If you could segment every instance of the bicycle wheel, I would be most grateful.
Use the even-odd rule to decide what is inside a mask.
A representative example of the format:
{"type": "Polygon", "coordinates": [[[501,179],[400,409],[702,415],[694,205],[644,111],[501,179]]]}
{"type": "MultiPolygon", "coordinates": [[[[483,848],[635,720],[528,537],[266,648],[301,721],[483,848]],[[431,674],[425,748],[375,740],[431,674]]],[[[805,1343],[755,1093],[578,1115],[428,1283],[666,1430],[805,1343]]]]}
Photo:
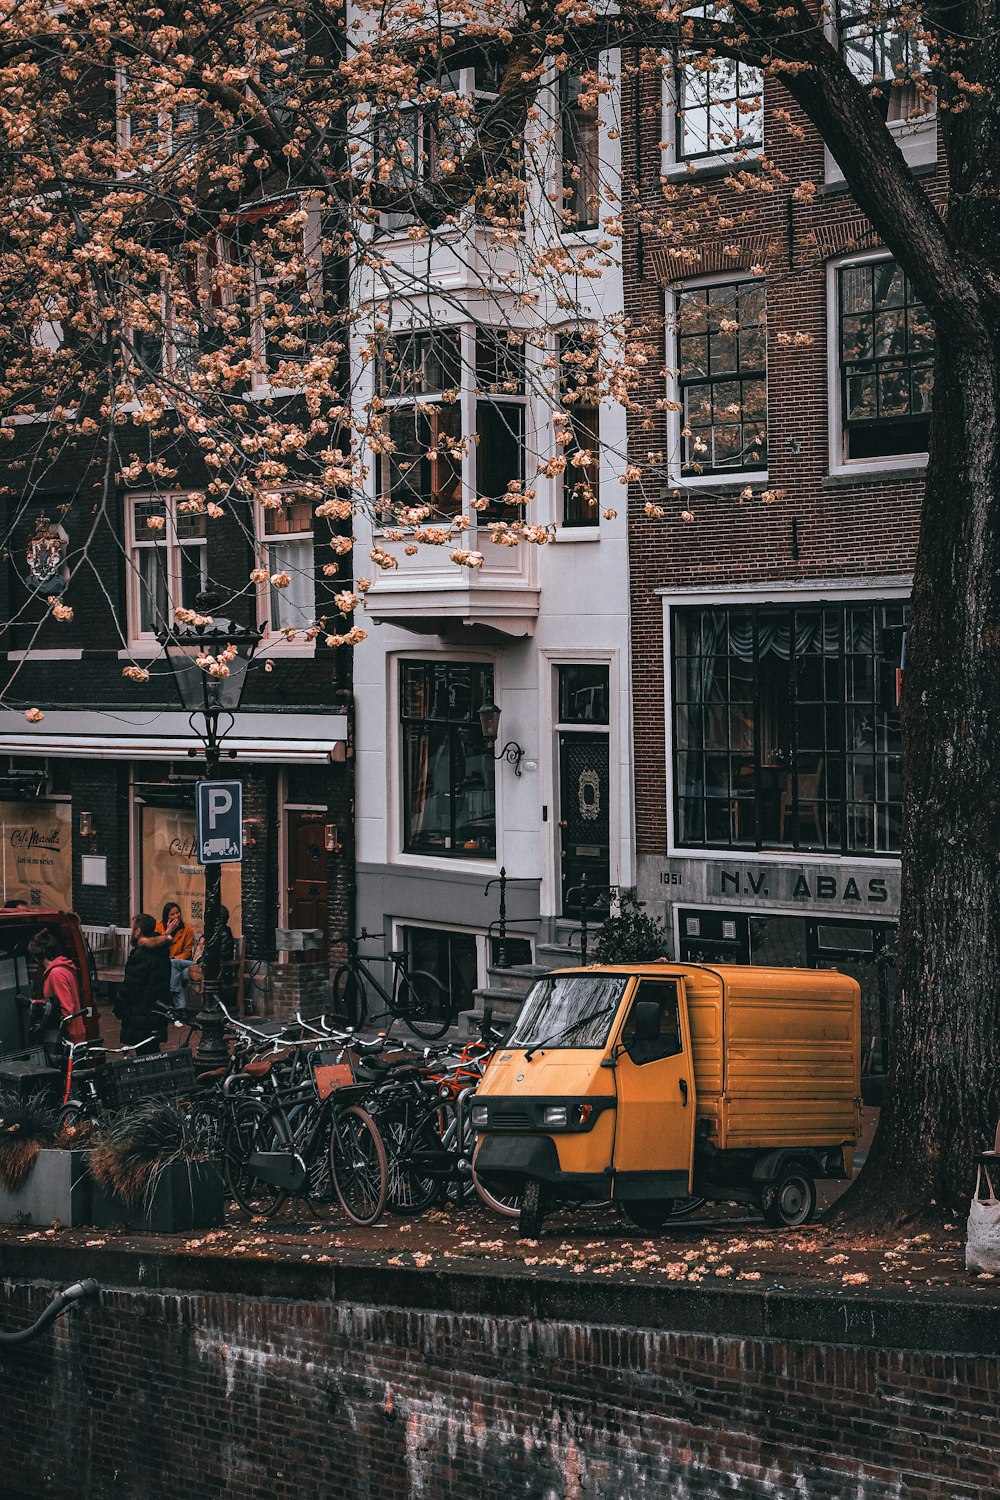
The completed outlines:
{"type": "Polygon", "coordinates": [[[333,985],[334,1011],[335,1015],[343,1019],[348,1026],[359,1029],[364,1025],[368,1012],[365,988],[358,972],[348,966],[343,966],[336,974],[333,985]]]}
{"type": "Polygon", "coordinates": [[[324,1110],[322,1119],[316,1122],[314,1108],[301,1105],[289,1113],[298,1150],[306,1163],[307,1174],[303,1192],[313,1216],[325,1221],[333,1215],[337,1201],[330,1168],[329,1135],[331,1124],[329,1110],[324,1110]]]}
{"type": "Polygon", "coordinates": [[[214,1092],[203,1096],[197,1096],[188,1102],[185,1119],[188,1130],[199,1154],[205,1157],[217,1157],[222,1153],[227,1113],[225,1101],[219,1093],[214,1092]]]}
{"type": "Polygon", "coordinates": [[[402,1102],[390,1104],[377,1115],[377,1122],[386,1148],[389,1175],[386,1204],[392,1212],[402,1216],[411,1216],[423,1212],[440,1199],[442,1184],[440,1178],[420,1170],[420,1163],[413,1161],[416,1153],[426,1156],[440,1150],[442,1145],[433,1120],[425,1115],[421,1118],[422,1102],[418,1100],[412,1109],[402,1102]]]}
{"type": "Polygon", "coordinates": [[[477,1143],[473,1152],[471,1167],[472,1181],[476,1192],[485,1206],[495,1213],[503,1217],[515,1219],[519,1217],[521,1204],[521,1196],[519,1192],[511,1190],[506,1192],[496,1191],[487,1188],[476,1173],[475,1158],[480,1146],[477,1143]]]}
{"type": "Polygon", "coordinates": [[[388,1171],[385,1147],[377,1126],[368,1112],[359,1106],[353,1105],[340,1110],[334,1109],[329,1151],[332,1181],[341,1205],[353,1223],[364,1226],[376,1222],[385,1205],[388,1179],[388,1171]]]}
{"type": "Polygon", "coordinates": [[[225,1184],[236,1202],[250,1215],[271,1217],[282,1207],[287,1197],[285,1190],[272,1183],[260,1180],[250,1171],[248,1163],[252,1152],[272,1152],[282,1134],[275,1115],[257,1100],[243,1100],[235,1106],[226,1131],[223,1144],[224,1159],[223,1166],[225,1184]]]}
{"type": "Polygon", "coordinates": [[[424,1040],[433,1040],[441,1037],[448,1031],[452,1020],[447,992],[437,978],[428,971],[405,972],[401,977],[397,998],[397,1013],[414,1034],[424,1040]]]}

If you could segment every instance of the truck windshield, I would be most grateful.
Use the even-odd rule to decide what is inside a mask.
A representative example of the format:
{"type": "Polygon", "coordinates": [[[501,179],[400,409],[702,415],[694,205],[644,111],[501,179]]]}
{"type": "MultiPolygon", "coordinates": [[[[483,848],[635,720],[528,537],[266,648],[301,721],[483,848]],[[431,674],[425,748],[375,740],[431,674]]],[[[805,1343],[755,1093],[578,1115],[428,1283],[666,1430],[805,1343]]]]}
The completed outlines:
{"type": "Polygon", "coordinates": [[[556,975],[537,981],[527,996],[514,1028],[504,1045],[508,1047],[529,1049],[543,1045],[590,1048],[603,1047],[607,1040],[613,1018],[628,982],[628,975],[556,975]]]}

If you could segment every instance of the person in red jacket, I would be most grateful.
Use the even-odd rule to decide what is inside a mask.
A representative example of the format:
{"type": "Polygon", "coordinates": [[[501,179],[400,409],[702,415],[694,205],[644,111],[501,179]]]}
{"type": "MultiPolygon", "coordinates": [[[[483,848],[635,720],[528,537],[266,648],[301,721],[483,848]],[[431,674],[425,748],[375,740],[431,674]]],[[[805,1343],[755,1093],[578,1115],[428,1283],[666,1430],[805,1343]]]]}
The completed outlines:
{"type": "MultiPolygon", "coordinates": [[[[60,952],[58,941],[50,931],[44,930],[33,937],[27,952],[41,965],[41,995],[32,1001],[32,1012],[48,1009],[54,1016],[55,1025],[68,1016],[75,1017],[62,1032],[72,1043],[86,1040],[84,1017],[80,1013],[82,1006],[79,976],[75,963],[60,952]]],[[[44,1015],[33,1015],[31,1025],[33,1031],[40,1022],[40,1029],[45,1030],[48,1024],[44,1015]]]]}

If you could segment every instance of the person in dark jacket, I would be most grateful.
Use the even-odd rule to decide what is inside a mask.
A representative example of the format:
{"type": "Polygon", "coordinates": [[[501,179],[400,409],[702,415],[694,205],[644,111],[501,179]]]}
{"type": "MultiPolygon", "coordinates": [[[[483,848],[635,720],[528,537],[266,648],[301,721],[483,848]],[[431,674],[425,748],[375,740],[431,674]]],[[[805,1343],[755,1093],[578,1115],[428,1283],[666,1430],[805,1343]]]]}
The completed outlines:
{"type": "Polygon", "coordinates": [[[149,1039],[149,1044],[141,1048],[141,1052],[158,1052],[160,1043],[166,1039],[166,1020],[171,1007],[170,984],[171,980],[170,937],[157,934],[155,918],[144,913],[133,918],[132,931],[133,944],[113,1008],[121,1023],[121,1044],[132,1047],[149,1039]]]}

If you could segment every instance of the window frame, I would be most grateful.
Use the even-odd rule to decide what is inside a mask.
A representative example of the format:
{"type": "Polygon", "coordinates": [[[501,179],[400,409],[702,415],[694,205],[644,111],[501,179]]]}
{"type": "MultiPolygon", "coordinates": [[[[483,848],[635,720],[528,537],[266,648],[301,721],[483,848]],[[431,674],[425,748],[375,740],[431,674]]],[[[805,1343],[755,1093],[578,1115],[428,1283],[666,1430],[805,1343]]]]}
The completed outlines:
{"type": "MultiPolygon", "coordinates": [[[[115,64],[115,139],[119,151],[129,151],[132,146],[132,112],[128,107],[128,62],[119,60],[115,64]]],[[[157,147],[153,154],[160,162],[170,157],[178,147],[178,137],[175,122],[178,111],[167,109],[157,110],[157,119],[154,126],[151,119],[147,134],[157,136],[157,147]]],[[[190,105],[185,107],[194,111],[195,129],[183,133],[184,146],[194,145],[198,138],[198,105],[190,105]]],[[[153,166],[151,161],[139,170],[151,171],[153,166]]],[[[119,176],[131,175],[119,169],[119,176]]]]}
{"type": "MultiPolygon", "coordinates": [[[[764,107],[764,79],[761,73],[759,92],[751,97],[759,97],[759,104],[756,113],[760,120],[759,139],[693,155],[680,153],[683,124],[680,101],[683,58],[700,56],[698,49],[679,50],[666,54],[667,65],[663,71],[661,98],[661,173],[668,177],[684,177],[702,170],[730,164],[751,165],[764,153],[766,138],[766,119],[764,107]]],[[[738,64],[746,69],[750,65],[738,64]]],[[[744,97],[738,93],[736,99],[744,97]]]]}
{"type": "Polygon", "coordinates": [[[559,72],[556,81],[555,96],[558,124],[558,157],[556,165],[557,213],[562,236],[586,235],[600,230],[601,197],[601,120],[600,95],[596,98],[592,110],[579,106],[579,94],[588,92],[581,83],[581,73],[597,73],[596,66],[570,67],[559,72]],[[583,192],[587,177],[587,139],[591,133],[593,148],[590,161],[596,175],[596,186],[592,195],[583,192]],[[583,214],[577,214],[575,206],[578,201],[582,204],[583,214]],[[581,122],[570,129],[566,128],[570,120],[581,122]],[[574,150],[571,156],[566,148],[571,142],[574,150]],[[589,195],[597,199],[593,206],[588,202],[589,195]]]}
{"type": "MultiPolygon", "coordinates": [[[[868,755],[884,758],[887,775],[894,756],[901,779],[901,749],[847,745],[851,710],[858,714],[869,701],[863,696],[854,697],[846,693],[848,662],[853,653],[845,648],[848,613],[853,609],[871,611],[877,623],[877,612],[898,611],[906,622],[899,626],[882,622],[882,630],[909,629],[911,580],[887,580],[866,588],[855,585],[835,586],[821,595],[801,588],[763,590],[677,591],[659,590],[664,606],[664,637],[667,851],[672,856],[722,860],[745,859],[763,863],[813,862],[821,864],[849,859],[854,864],[881,868],[900,859],[900,850],[877,846],[877,819],[893,802],[872,797],[873,837],[868,845],[851,848],[847,809],[867,807],[867,798],[847,795],[849,779],[860,775],[858,762],[868,755]],[[841,691],[835,701],[844,729],[843,744],[829,753],[840,760],[837,796],[829,796],[826,780],[816,804],[839,806],[841,833],[840,845],[800,842],[797,835],[782,843],[762,841],[756,811],[764,752],[764,718],[755,712],[760,689],[757,652],[759,616],[798,612],[838,614],[841,691]],[[689,700],[678,703],[677,621],[682,614],[711,612],[717,615],[733,612],[752,615],[753,653],[751,660],[752,745],[747,753],[754,769],[753,801],[749,802],[757,838],[735,838],[731,821],[729,841],[690,838],[682,842],[679,834],[681,785],[679,756],[686,753],[731,757],[733,750],[681,746],[677,713],[689,700]]],[[[821,751],[798,749],[801,709],[819,706],[824,715],[832,699],[794,696],[789,684],[789,772],[796,778],[821,751]]],[[[883,687],[875,665],[872,672],[872,702],[877,715],[883,687]]],[[[730,695],[716,704],[728,714],[743,700],[730,695]]],[[[891,656],[874,654],[869,659],[886,668],[891,656]]],[[[720,801],[736,802],[736,788],[720,801]]],[[[824,651],[819,660],[830,659],[824,651]]]]}
{"type": "MultiPolygon", "coordinates": [[[[684,410],[684,386],[716,384],[710,376],[694,381],[682,382],[680,368],[680,347],[678,323],[679,298],[683,293],[758,282],[764,289],[764,331],[765,363],[763,369],[765,404],[764,415],[765,453],[769,436],[769,375],[767,359],[767,277],[734,270],[672,283],[665,291],[665,333],[666,339],[667,397],[678,409],[668,411],[668,475],[670,481],[690,488],[708,486],[729,486],[766,483],[768,476],[767,460],[759,467],[735,469],[705,469],[699,473],[685,473],[682,430],[687,425],[684,410]]],[[[737,373],[719,379],[758,379],[759,375],[737,373]]]]}
{"type": "Polygon", "coordinates": [[[827,308],[828,464],[830,476],[840,477],[897,471],[925,470],[928,460],[928,450],[853,459],[845,458],[845,429],[840,340],[841,323],[840,296],[840,272],[846,268],[895,260],[890,251],[880,248],[866,253],[850,254],[832,259],[827,264],[827,308]]]}
{"type": "MultiPolygon", "coordinates": [[[[598,357],[597,384],[600,385],[600,352],[596,344],[584,337],[585,327],[597,328],[596,324],[559,329],[556,334],[557,393],[560,409],[568,415],[572,440],[566,444],[555,443],[555,452],[567,459],[566,467],[558,477],[557,494],[557,528],[562,532],[599,531],[602,517],[601,493],[602,445],[602,413],[603,401],[598,388],[591,403],[566,402],[567,383],[564,363],[573,346],[594,349],[598,357]],[[593,462],[581,467],[581,484],[589,484],[593,496],[592,514],[578,519],[568,517],[568,507],[570,499],[568,480],[572,483],[572,456],[583,450],[584,444],[580,441],[581,429],[593,454],[593,462]],[[579,423],[577,409],[581,412],[594,413],[594,429],[588,433],[585,423],[579,423]]],[[[582,388],[586,390],[591,388],[589,376],[582,388]]],[[[574,389],[581,389],[577,382],[574,389]]]]}
{"type": "Polygon", "coordinates": [[[129,648],[147,652],[161,650],[155,631],[142,630],[142,590],[144,586],[140,558],[142,554],[155,550],[166,554],[166,627],[173,626],[175,609],[182,604],[181,554],[184,546],[200,548],[200,585],[203,590],[207,583],[207,532],[200,537],[181,540],[177,535],[177,505],[191,497],[189,491],[144,491],[125,493],[126,632],[129,648]],[[147,538],[138,538],[136,531],[136,507],[149,502],[163,502],[165,523],[162,533],[156,533],[147,538]]]}
{"type": "MultiPolygon", "coordinates": [[[[472,668],[491,674],[492,684],[488,692],[495,694],[497,667],[495,662],[481,655],[416,655],[399,657],[396,662],[394,703],[395,741],[399,758],[398,792],[399,830],[396,846],[397,855],[419,867],[426,867],[428,862],[439,861],[449,869],[458,861],[466,861],[477,871],[498,861],[502,832],[500,809],[500,778],[496,770],[496,761],[491,750],[484,746],[484,754],[493,766],[492,802],[493,806],[493,848],[484,852],[476,852],[456,843],[455,812],[449,782],[449,845],[427,850],[413,847],[407,837],[410,803],[410,790],[407,774],[407,724],[442,724],[450,730],[470,725],[475,729],[478,725],[477,709],[474,705],[468,720],[422,718],[404,713],[407,670],[415,668],[472,668]]],[[[455,735],[448,733],[449,769],[454,763],[455,735]]]]}
{"type": "Polygon", "coordinates": [[[313,616],[308,626],[296,626],[297,639],[289,640],[283,635],[283,628],[275,625],[273,615],[273,585],[269,582],[257,583],[256,590],[258,627],[263,631],[262,646],[268,655],[286,654],[292,655],[315,654],[315,642],[297,638],[317,622],[318,610],[316,564],[315,514],[310,501],[296,502],[293,495],[282,493],[282,499],[289,505],[298,503],[309,508],[310,524],[308,528],[268,535],[267,517],[276,513],[276,508],[266,507],[258,497],[254,504],[254,540],[255,566],[267,568],[269,575],[273,570],[270,559],[270,548],[280,541],[304,544],[308,541],[311,565],[313,616]]]}
{"type": "MultiPolygon", "coordinates": [[[[887,127],[894,138],[908,165],[912,168],[929,168],[937,163],[937,133],[938,113],[936,95],[934,101],[925,111],[910,116],[886,120],[887,127]]],[[[835,49],[841,50],[842,27],[839,15],[839,6],[833,5],[825,10],[823,25],[826,38],[835,49]]],[[[839,187],[847,185],[842,169],[828,147],[824,144],[824,182],[831,187],[839,187]]],[[[886,100],[887,113],[890,105],[888,89],[886,100]]],[[[856,77],[848,61],[845,57],[849,70],[856,77]]]]}

